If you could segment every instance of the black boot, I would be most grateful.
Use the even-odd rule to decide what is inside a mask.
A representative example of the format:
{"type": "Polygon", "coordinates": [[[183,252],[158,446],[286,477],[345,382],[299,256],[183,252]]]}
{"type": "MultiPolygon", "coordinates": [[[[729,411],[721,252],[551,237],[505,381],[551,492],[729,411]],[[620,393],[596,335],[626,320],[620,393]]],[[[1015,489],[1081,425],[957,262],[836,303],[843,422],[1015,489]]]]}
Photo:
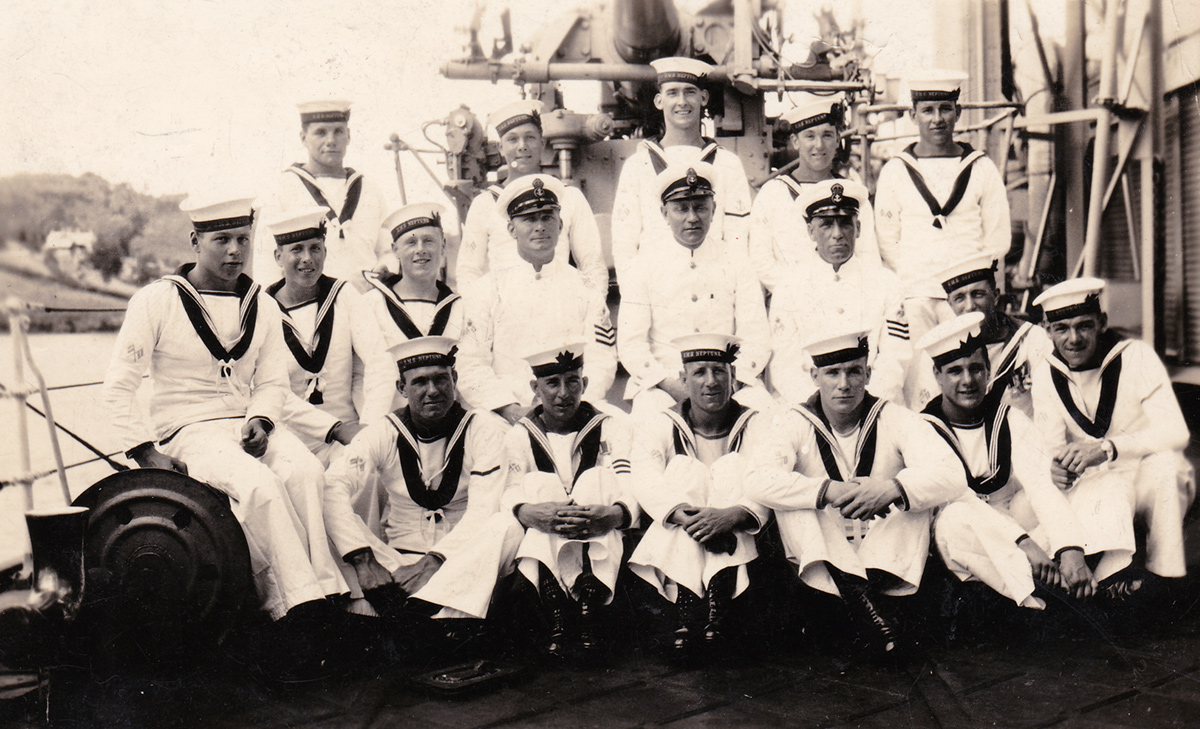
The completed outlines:
{"type": "Polygon", "coordinates": [[[575,590],[579,596],[580,616],[580,643],[583,650],[588,653],[594,652],[600,648],[599,612],[609,593],[607,589],[594,575],[586,574],[577,579],[575,590]]]}
{"type": "Polygon", "coordinates": [[[706,590],[707,604],[707,619],[703,636],[705,644],[710,648],[716,647],[721,641],[722,637],[721,626],[728,609],[728,603],[735,589],[736,573],[735,569],[726,569],[717,574],[710,582],[706,590]]]}
{"type": "Polygon", "coordinates": [[[867,641],[872,653],[881,658],[893,657],[899,648],[899,630],[894,620],[878,607],[873,590],[867,580],[830,568],[830,572],[843,597],[848,610],[867,636],[867,641]]]}
{"type": "Polygon", "coordinates": [[[539,565],[539,589],[543,606],[548,619],[549,627],[549,634],[545,649],[546,653],[555,657],[561,657],[565,654],[566,646],[566,617],[567,603],[569,599],[551,572],[543,565],[539,565]]]}
{"type": "Polygon", "coordinates": [[[684,659],[690,656],[692,645],[692,628],[694,624],[693,615],[700,603],[699,597],[694,593],[681,585],[678,585],[676,602],[677,622],[672,648],[672,656],[677,659],[684,659]]]}

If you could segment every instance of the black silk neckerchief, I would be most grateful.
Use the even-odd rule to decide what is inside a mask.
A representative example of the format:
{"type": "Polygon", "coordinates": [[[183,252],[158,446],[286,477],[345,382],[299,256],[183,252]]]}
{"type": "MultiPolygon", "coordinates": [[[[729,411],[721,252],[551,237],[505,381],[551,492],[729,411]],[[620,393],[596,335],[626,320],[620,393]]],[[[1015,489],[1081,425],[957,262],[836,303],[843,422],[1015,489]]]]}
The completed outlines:
{"type": "MultiPolygon", "coordinates": [[[[1119,352],[1106,366],[1101,376],[1101,390],[1095,420],[1090,420],[1084,415],[1070,393],[1068,379],[1061,371],[1054,367],[1050,368],[1052,381],[1059,397],[1068,413],[1080,428],[1091,437],[1099,439],[1104,438],[1112,423],[1122,367],[1122,356],[1119,352]]],[[[1120,340],[1111,332],[1105,332],[1098,347],[1097,358],[1102,361],[1120,340]]],[[[1054,356],[1063,361],[1057,350],[1054,356]]]]}
{"type": "Polygon", "coordinates": [[[939,395],[926,406],[922,413],[929,416],[934,429],[948,444],[962,463],[968,484],[975,493],[985,495],[993,493],[1006,485],[1010,479],[1012,462],[1012,445],[1011,434],[1007,418],[1009,407],[1002,404],[1003,388],[995,388],[985,398],[983,405],[983,424],[988,445],[989,465],[989,475],[982,478],[973,475],[959,441],[954,433],[953,426],[942,410],[943,396],[939,395]]]}
{"type": "MultiPolygon", "coordinates": [[[[691,444],[696,437],[691,416],[691,405],[690,400],[686,400],[680,404],[678,412],[682,419],[687,432],[682,429],[680,423],[674,419],[673,437],[674,451],[676,455],[697,456],[691,444]]],[[[722,423],[722,431],[728,431],[732,433],[733,429],[749,408],[731,399],[728,411],[722,423]]],[[[729,452],[739,451],[741,445],[743,432],[735,432],[733,439],[730,443],[729,452]]]]}
{"type": "MultiPolygon", "coordinates": [[[[944,205],[939,203],[928,187],[921,172],[910,160],[915,160],[914,151],[916,144],[915,142],[904,150],[900,157],[918,193],[926,203],[934,218],[933,227],[940,229],[943,227],[941,221],[952,213],[964,196],[971,177],[974,158],[961,170],[956,178],[949,197],[944,205]]],[[[960,160],[965,160],[975,152],[969,144],[957,143],[961,149],[960,160]]]]}
{"type": "Polygon", "coordinates": [[[396,325],[409,340],[425,336],[439,336],[443,334],[449,322],[455,300],[461,297],[440,281],[436,282],[438,294],[435,302],[438,306],[427,334],[421,332],[404,309],[392,288],[402,277],[398,274],[383,274],[375,281],[370,282],[384,293],[384,300],[389,314],[396,325]]]}
{"type": "Polygon", "coordinates": [[[412,500],[424,509],[432,511],[442,508],[452,500],[456,494],[461,476],[465,451],[466,431],[472,416],[456,401],[436,432],[422,433],[414,424],[408,406],[399,412],[392,420],[398,431],[397,446],[400,463],[407,490],[412,500]],[[444,467],[441,472],[441,480],[437,489],[431,489],[422,476],[421,458],[416,444],[418,440],[429,440],[448,439],[443,459],[444,467]]]}
{"type": "MultiPolygon", "coordinates": [[[[570,432],[578,433],[590,427],[581,440],[577,444],[580,455],[580,462],[573,475],[572,484],[574,484],[584,472],[595,467],[599,457],[602,431],[599,424],[608,417],[599,413],[590,403],[582,402],[569,427],[570,432]]],[[[541,419],[544,407],[540,405],[526,418],[522,419],[521,423],[529,432],[530,444],[536,466],[539,472],[558,473],[552,455],[548,450],[541,419]]]]}
{"type": "MultiPolygon", "coordinates": [[[[861,446],[853,476],[858,477],[865,477],[870,475],[873,469],[878,435],[878,415],[881,409],[875,407],[879,400],[869,393],[865,393],[863,402],[860,408],[860,416],[859,427],[863,429],[860,435],[861,446]]],[[[836,444],[832,441],[833,430],[820,402],[819,393],[815,393],[801,407],[817,418],[824,428],[814,428],[817,435],[816,444],[828,477],[837,481],[844,480],[833,451],[836,444]]]]}
{"type": "Polygon", "coordinates": [[[246,353],[253,339],[256,327],[259,285],[243,273],[237,280],[234,291],[239,300],[239,338],[232,348],[227,351],[214,330],[214,325],[199,293],[187,279],[187,275],[197,264],[189,263],[180,267],[175,274],[164,277],[176,286],[182,305],[189,320],[200,339],[212,356],[226,366],[231,361],[239,359],[246,353]]]}
{"type": "MultiPolygon", "coordinates": [[[[346,168],[346,179],[354,178],[350,184],[342,210],[340,214],[333,213],[334,207],[328,202],[308,171],[304,170],[301,163],[294,163],[289,170],[295,173],[317,205],[325,207],[329,210],[325,217],[330,220],[337,220],[340,226],[351,220],[355,212],[361,196],[362,184],[362,176],[357,174],[352,168],[346,168]]],[[[339,237],[344,239],[344,233],[339,226],[339,237]]]]}
{"type": "MultiPolygon", "coordinates": [[[[666,170],[669,165],[664,148],[655,141],[645,140],[650,156],[651,163],[656,175],[666,170]]],[[[701,150],[700,161],[714,165],[717,152],[720,148],[716,141],[703,136],[705,145],[701,150]]]]}
{"type": "MultiPolygon", "coordinates": [[[[307,372],[315,376],[319,374],[324,367],[330,347],[335,316],[335,300],[345,282],[323,275],[318,279],[316,300],[319,306],[315,331],[313,337],[313,348],[311,354],[301,343],[293,325],[285,317],[283,327],[283,338],[289,350],[298,364],[307,372]]],[[[316,405],[323,404],[323,397],[319,389],[314,389],[309,398],[310,403],[316,405]]],[[[283,287],[285,281],[280,281],[268,288],[267,292],[273,296],[283,287]]],[[[288,310],[282,302],[278,302],[281,311],[288,315],[288,310]]]]}

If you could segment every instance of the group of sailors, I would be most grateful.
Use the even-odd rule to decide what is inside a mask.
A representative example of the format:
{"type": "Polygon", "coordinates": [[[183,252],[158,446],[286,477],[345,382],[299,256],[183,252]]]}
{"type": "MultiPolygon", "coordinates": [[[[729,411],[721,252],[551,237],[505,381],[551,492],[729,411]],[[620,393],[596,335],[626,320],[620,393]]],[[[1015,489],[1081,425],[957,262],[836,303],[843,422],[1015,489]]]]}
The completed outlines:
{"type": "Polygon", "coordinates": [[[701,134],[707,65],[693,59],[655,60],[664,136],[642,142],[621,170],[612,217],[612,250],[621,297],[615,328],[606,301],[608,278],[595,217],[581,192],[540,171],[544,147],[538,102],[517,102],[491,116],[509,177],[478,195],[466,219],[455,271],[448,271],[441,206],[414,203],[384,216],[381,195],[343,163],[349,136],[347,103],[301,104],[301,136],[309,160],[283,171],[277,191],[259,200],[195,194],[180,206],[192,220],[195,260],[134,295],[114,349],[103,392],[115,436],[139,466],[180,470],[225,493],[245,532],[261,604],[276,620],[338,599],[349,611],[387,616],[406,609],[435,620],[487,618],[500,580],[522,579],[537,590],[548,621],[547,651],[560,654],[573,641],[595,646],[594,616],[613,600],[619,579],[642,579],[676,608],[675,650],[717,642],[730,601],[747,591],[762,532],[774,519],[786,557],[805,586],[842,599],[874,647],[885,654],[898,644],[897,624],[879,598],[915,594],[932,549],[959,579],[981,581],[1022,607],[1043,608],[1046,591],[1121,599],[1137,591],[1149,573],[1170,578],[1184,576],[1183,519],[1195,489],[1183,452],[1189,434],[1163,365],[1150,347],[1108,330],[1100,280],[1076,278],[1039,295],[1044,326],[1014,320],[1001,310],[997,265],[1009,248],[1009,214],[1001,177],[988,158],[953,139],[961,77],[938,76],[910,81],[918,140],[883,168],[873,208],[863,185],[833,174],[842,121],[838,99],[813,96],[784,115],[798,162],[752,197],[739,159],[701,134]],[[606,399],[620,362],[629,375],[622,409],[606,399]],[[1146,526],[1145,552],[1135,565],[1135,518],[1146,526]],[[136,395],[149,371],[149,408],[136,395]]]}

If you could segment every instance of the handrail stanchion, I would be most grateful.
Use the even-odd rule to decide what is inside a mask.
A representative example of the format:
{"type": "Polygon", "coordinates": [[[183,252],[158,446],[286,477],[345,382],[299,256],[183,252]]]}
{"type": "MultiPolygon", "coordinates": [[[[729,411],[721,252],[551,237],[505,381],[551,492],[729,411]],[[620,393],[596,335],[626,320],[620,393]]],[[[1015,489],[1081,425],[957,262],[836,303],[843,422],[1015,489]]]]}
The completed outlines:
{"type": "MultiPolygon", "coordinates": [[[[20,484],[23,489],[25,512],[33,510],[33,484],[30,445],[27,422],[24,366],[26,333],[29,321],[23,302],[13,297],[6,299],[6,311],[8,318],[10,334],[13,339],[13,363],[16,386],[10,396],[14,400],[15,407],[18,453],[20,472],[13,481],[20,484]]],[[[32,546],[26,531],[23,575],[28,576],[33,572],[32,546]]]]}
{"type": "MultiPolygon", "coordinates": [[[[64,506],[70,506],[72,501],[65,470],[54,417],[48,392],[44,378],[31,353],[28,337],[23,335],[22,340],[23,352],[29,368],[37,382],[44,408],[44,418],[48,427],[51,446],[63,499],[64,506]]],[[[25,318],[26,324],[29,318],[25,318]]]]}

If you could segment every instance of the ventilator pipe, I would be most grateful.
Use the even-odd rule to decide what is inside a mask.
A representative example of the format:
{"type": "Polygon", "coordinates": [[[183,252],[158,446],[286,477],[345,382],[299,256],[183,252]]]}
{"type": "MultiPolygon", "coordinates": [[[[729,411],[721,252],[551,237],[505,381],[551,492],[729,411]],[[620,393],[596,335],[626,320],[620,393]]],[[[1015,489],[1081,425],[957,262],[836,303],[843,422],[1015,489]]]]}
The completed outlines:
{"type": "Polygon", "coordinates": [[[643,64],[655,59],[673,55],[678,51],[681,39],[679,16],[672,0],[615,0],[613,4],[613,40],[615,48],[622,59],[630,63],[643,64]]]}

